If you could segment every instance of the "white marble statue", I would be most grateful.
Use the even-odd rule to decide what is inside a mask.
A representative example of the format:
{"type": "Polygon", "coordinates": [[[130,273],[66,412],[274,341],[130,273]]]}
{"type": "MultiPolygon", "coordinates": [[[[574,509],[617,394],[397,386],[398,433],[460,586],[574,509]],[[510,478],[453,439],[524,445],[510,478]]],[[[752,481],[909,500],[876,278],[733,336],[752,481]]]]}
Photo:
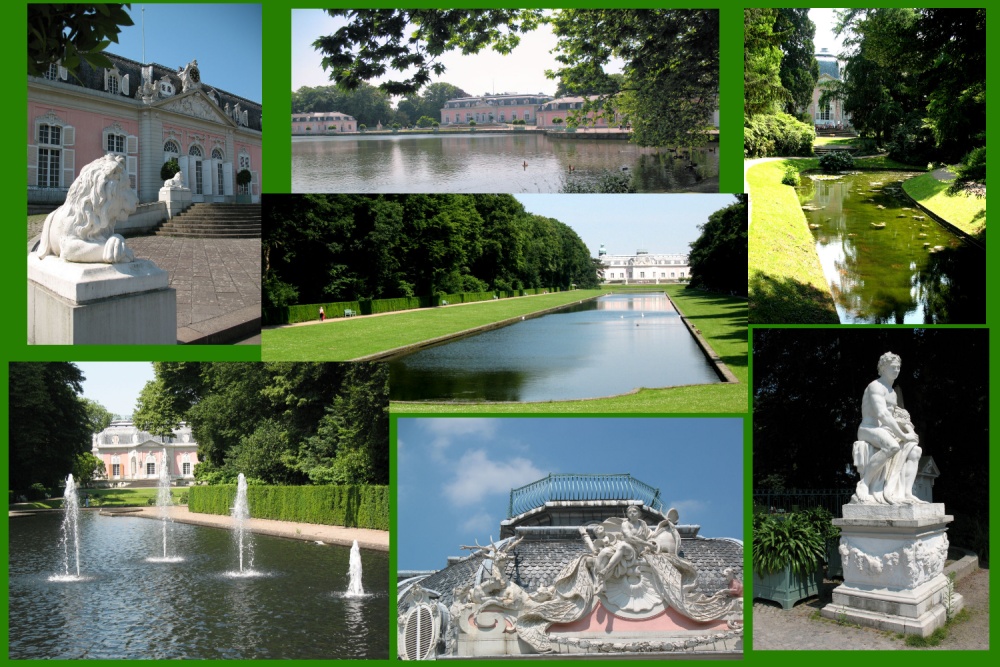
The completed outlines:
{"type": "Polygon", "coordinates": [[[130,185],[124,156],[107,154],[84,166],[76,180],[71,184],[64,204],[48,215],[44,223],[40,242],[36,252],[39,257],[56,256],[70,262],[87,263],[121,263],[134,261],[134,255],[122,236],[114,233],[116,223],[127,218],[137,207],[137,195],[130,185]]]}
{"type": "Polygon", "coordinates": [[[171,189],[179,189],[183,188],[183,176],[182,172],[178,171],[173,177],[164,181],[163,187],[171,189]]]}
{"type": "Polygon", "coordinates": [[[922,451],[918,444],[919,439],[913,428],[908,412],[897,405],[897,393],[892,386],[900,372],[901,358],[888,351],[878,361],[879,378],[867,385],[862,400],[862,421],[858,429],[858,438],[853,447],[854,464],[860,476],[851,504],[881,504],[898,505],[924,503],[911,493],[922,451]]]}

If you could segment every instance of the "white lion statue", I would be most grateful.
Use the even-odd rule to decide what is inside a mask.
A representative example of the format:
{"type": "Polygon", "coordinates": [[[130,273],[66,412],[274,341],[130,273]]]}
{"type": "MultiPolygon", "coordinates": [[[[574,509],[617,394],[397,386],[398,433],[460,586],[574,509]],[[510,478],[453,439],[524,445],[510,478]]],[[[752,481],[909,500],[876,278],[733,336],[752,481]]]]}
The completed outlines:
{"type": "Polygon", "coordinates": [[[85,166],[70,187],[64,204],[47,216],[37,251],[39,257],[54,255],[66,261],[84,263],[120,263],[134,261],[134,255],[122,236],[114,233],[115,224],[136,210],[137,196],[130,186],[124,156],[107,154],[85,166]]]}
{"type": "Polygon", "coordinates": [[[178,171],[174,176],[164,181],[163,187],[171,189],[183,189],[183,176],[182,172],[178,171]]]}

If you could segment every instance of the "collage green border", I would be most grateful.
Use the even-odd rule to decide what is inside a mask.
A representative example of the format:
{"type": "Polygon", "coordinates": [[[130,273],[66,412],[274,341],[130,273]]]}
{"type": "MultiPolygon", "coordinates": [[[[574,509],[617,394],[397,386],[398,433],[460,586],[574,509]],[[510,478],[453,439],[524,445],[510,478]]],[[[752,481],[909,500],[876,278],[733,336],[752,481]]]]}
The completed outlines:
{"type": "MultiPolygon", "coordinates": [[[[107,348],[96,346],[60,347],[29,347],[25,343],[27,301],[24,286],[24,257],[18,230],[17,242],[0,251],[0,278],[15,289],[7,289],[0,311],[6,313],[6,325],[0,332],[0,421],[7,424],[7,362],[11,361],[242,361],[259,360],[259,349],[253,346],[165,347],[141,346],[107,348]]],[[[739,148],[742,84],[738,71],[742,29],[739,7],[717,2],[625,2],[629,8],[653,8],[672,6],[699,8],[720,8],[720,191],[742,192],[742,156],[739,148]]],[[[291,90],[291,9],[314,7],[437,7],[439,2],[333,2],[262,0],[264,31],[262,51],[264,81],[262,107],[290,110],[291,90]]],[[[284,125],[280,113],[276,116],[278,132],[264,133],[263,150],[269,171],[264,193],[290,192],[291,137],[280,130],[284,125]]],[[[25,53],[26,2],[6,9],[0,52],[15,69],[25,53]]],[[[26,87],[16,83],[10,89],[11,104],[5,106],[4,118],[18,129],[4,133],[9,155],[19,156],[27,142],[26,87]]],[[[752,488],[751,425],[748,415],[718,414],[637,414],[620,417],[707,418],[715,416],[744,417],[744,541],[748,542],[751,526],[749,494],[752,488]]],[[[776,652],[756,653],[751,650],[752,616],[748,607],[744,661],[789,663],[820,657],[820,663],[831,663],[834,652],[776,652]]],[[[17,156],[3,163],[2,188],[11,201],[21,202],[28,178],[17,156]]],[[[506,7],[609,7],[620,3],[570,1],[540,3],[500,3],[506,7]]],[[[397,418],[409,416],[404,412],[393,412],[389,429],[393,450],[390,460],[391,480],[395,481],[397,473],[395,451],[397,418]]],[[[911,652],[906,658],[918,664],[939,660],[935,651],[911,652]]],[[[7,561],[7,521],[0,523],[0,557],[7,561]]],[[[394,543],[390,550],[390,583],[396,581],[397,556],[394,543]]],[[[993,322],[997,290],[989,290],[988,322],[993,322]]],[[[0,612],[0,629],[7,638],[8,610],[6,603],[0,612]]],[[[395,628],[394,584],[390,590],[390,628],[395,628]]],[[[992,262],[988,265],[988,283],[996,286],[997,271],[992,262]]],[[[0,479],[7,480],[7,456],[0,457],[0,479]]],[[[455,7],[483,7],[483,2],[448,2],[455,7]]],[[[791,2],[761,2],[754,6],[802,6],[791,2]]],[[[864,6],[910,6],[914,3],[876,2],[864,6]]],[[[931,2],[927,6],[969,6],[961,2],[931,2]]],[[[390,631],[390,659],[394,659],[396,636],[390,631]]],[[[749,375],[752,387],[753,364],[751,328],[749,375]]],[[[394,482],[390,508],[395,516],[397,501],[394,482]]],[[[7,591],[7,568],[3,568],[0,584],[7,591]]],[[[990,132],[998,121],[993,113],[987,122],[990,132]]],[[[749,574],[749,550],[745,550],[745,572],[749,574]]],[[[986,657],[970,653],[974,664],[986,657]]],[[[996,474],[997,461],[991,462],[991,475],[996,474]]],[[[844,6],[825,2],[817,6],[844,6]]],[[[988,23],[988,35],[997,33],[988,23]]],[[[995,499],[991,497],[991,509],[997,509],[995,499]]],[[[541,415],[570,418],[579,416],[541,415]]],[[[988,74],[990,84],[997,77],[988,74]]]]}

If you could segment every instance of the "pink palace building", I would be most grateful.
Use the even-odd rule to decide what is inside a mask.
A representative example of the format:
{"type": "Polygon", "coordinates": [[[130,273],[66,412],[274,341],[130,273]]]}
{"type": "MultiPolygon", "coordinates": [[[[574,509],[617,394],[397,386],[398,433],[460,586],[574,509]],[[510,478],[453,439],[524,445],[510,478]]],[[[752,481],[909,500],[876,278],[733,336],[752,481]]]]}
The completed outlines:
{"type": "Polygon", "coordinates": [[[193,440],[191,429],[183,423],[170,437],[156,436],[140,430],[129,420],[116,420],[107,428],[92,436],[92,453],[103,462],[103,474],[96,480],[115,486],[148,485],[147,480],[154,481],[159,479],[162,466],[166,466],[172,483],[179,485],[194,483],[194,467],[199,461],[197,453],[198,445],[193,440]]]}
{"type": "Polygon", "coordinates": [[[131,183],[141,202],[156,201],[163,181],[159,172],[164,162],[177,158],[185,187],[191,188],[193,202],[233,202],[236,195],[251,195],[251,201],[258,204],[261,188],[262,105],[214,87],[205,81],[195,59],[177,70],[155,64],[147,65],[112,54],[106,54],[113,64],[109,70],[83,62],[75,76],[56,62],[42,77],[28,77],[28,204],[61,204],[69,187],[83,166],[109,152],[125,156],[131,183]],[[250,172],[250,183],[237,185],[237,174],[244,170],[250,172]]]}

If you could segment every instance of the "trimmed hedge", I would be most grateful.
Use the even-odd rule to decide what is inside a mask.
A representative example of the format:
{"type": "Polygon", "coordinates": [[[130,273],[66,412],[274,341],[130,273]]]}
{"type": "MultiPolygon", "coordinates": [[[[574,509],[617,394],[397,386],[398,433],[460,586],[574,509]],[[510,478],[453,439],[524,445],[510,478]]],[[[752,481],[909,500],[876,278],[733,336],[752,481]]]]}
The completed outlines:
{"type": "MultiPolygon", "coordinates": [[[[248,501],[251,517],[256,518],[382,530],[389,530],[389,495],[387,486],[320,485],[316,486],[248,486],[248,501]]],[[[235,500],[236,485],[191,486],[188,508],[192,512],[223,515],[228,515],[235,500]]]]}
{"type": "Polygon", "coordinates": [[[405,297],[386,299],[320,303],[266,308],[262,308],[262,324],[267,325],[280,325],[319,320],[319,306],[323,307],[327,319],[343,317],[345,310],[350,309],[356,313],[365,315],[439,306],[442,299],[450,304],[467,303],[492,300],[495,295],[504,298],[537,294],[558,292],[560,288],[540,288],[509,291],[492,291],[448,294],[418,297],[405,297]]]}

